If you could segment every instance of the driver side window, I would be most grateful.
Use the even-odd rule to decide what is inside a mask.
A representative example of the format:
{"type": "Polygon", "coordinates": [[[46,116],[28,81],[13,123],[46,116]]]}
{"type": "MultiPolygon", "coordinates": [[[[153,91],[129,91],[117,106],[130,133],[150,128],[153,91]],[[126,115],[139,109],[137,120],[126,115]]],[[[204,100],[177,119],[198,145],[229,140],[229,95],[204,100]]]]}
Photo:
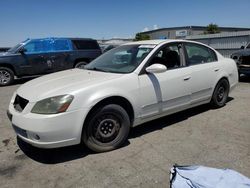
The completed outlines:
{"type": "Polygon", "coordinates": [[[28,53],[39,53],[50,52],[52,51],[52,47],[51,42],[50,40],[33,40],[31,41],[24,46],[24,48],[27,54],[28,53]]]}
{"type": "Polygon", "coordinates": [[[175,44],[170,44],[161,48],[152,59],[150,63],[150,65],[155,64],[160,64],[164,65],[169,69],[177,68],[181,66],[180,55],[180,48],[178,43],[173,43],[175,44]]]}

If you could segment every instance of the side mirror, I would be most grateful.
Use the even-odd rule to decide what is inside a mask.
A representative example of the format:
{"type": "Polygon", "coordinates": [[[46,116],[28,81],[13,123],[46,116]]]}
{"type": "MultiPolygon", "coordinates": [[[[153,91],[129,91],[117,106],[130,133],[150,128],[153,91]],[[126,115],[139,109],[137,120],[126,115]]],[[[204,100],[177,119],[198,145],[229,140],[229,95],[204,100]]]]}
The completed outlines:
{"type": "Polygon", "coordinates": [[[146,68],[146,72],[151,73],[161,73],[166,71],[167,69],[168,68],[164,65],[160,64],[154,64],[146,68]]]}
{"type": "Polygon", "coordinates": [[[246,47],[242,46],[241,45],[241,49],[244,49],[246,47]]]}
{"type": "Polygon", "coordinates": [[[25,48],[21,48],[20,50],[19,48],[19,53],[24,54],[27,50],[25,48]]]}

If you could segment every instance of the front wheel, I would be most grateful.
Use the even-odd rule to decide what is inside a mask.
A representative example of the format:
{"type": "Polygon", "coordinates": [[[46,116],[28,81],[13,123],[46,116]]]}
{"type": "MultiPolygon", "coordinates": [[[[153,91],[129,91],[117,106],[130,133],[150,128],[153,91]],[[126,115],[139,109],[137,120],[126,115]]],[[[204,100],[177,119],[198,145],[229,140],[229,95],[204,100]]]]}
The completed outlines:
{"type": "Polygon", "coordinates": [[[224,106],[227,101],[228,96],[229,92],[229,88],[230,88],[228,81],[225,79],[221,79],[217,84],[214,91],[211,101],[211,103],[214,107],[219,108],[223,106],[224,106]]]}
{"type": "Polygon", "coordinates": [[[121,106],[114,104],[110,104],[99,109],[94,112],[87,121],[85,126],[83,128],[83,140],[86,146],[92,150],[98,152],[103,152],[112,150],[117,148],[121,146],[127,139],[130,128],[130,121],[129,117],[127,113],[121,106]]]}
{"type": "Polygon", "coordinates": [[[11,84],[12,82],[13,84],[14,78],[14,73],[11,69],[4,67],[0,67],[0,86],[6,86],[11,84]]]}

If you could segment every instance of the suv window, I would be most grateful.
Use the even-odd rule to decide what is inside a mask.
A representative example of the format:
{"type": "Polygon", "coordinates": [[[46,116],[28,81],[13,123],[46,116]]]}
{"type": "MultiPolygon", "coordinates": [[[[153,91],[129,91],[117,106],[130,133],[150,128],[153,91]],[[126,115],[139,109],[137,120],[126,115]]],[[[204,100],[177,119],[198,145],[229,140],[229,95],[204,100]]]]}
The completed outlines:
{"type": "Polygon", "coordinates": [[[86,50],[99,49],[99,46],[96,41],[92,40],[74,40],[72,41],[76,48],[76,49],[81,50],[86,50]]]}
{"type": "Polygon", "coordinates": [[[185,43],[185,46],[187,54],[187,59],[188,65],[193,65],[210,62],[217,61],[217,58],[215,52],[208,48],[204,46],[198,44],[190,43],[185,43]]]}
{"type": "Polygon", "coordinates": [[[53,50],[52,48],[51,41],[52,40],[46,39],[42,39],[40,40],[32,40],[25,45],[24,48],[26,51],[26,53],[40,53],[49,52],[53,50]]]}
{"type": "Polygon", "coordinates": [[[55,40],[54,41],[54,50],[57,51],[67,51],[71,50],[70,44],[68,40],[64,39],[57,39],[55,40]]]}

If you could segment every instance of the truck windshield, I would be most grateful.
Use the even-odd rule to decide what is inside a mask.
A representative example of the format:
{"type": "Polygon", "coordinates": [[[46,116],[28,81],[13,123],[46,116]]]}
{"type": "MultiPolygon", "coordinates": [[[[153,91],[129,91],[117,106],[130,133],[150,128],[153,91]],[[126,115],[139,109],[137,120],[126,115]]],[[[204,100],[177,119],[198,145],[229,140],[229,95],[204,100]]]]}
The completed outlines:
{"type": "Polygon", "coordinates": [[[26,43],[28,43],[26,42],[30,40],[28,39],[16,45],[8,50],[8,52],[13,53],[15,53],[17,50],[18,49],[26,43]]]}
{"type": "Polygon", "coordinates": [[[107,72],[118,73],[129,73],[135,70],[149,53],[153,48],[143,45],[124,45],[111,50],[100,56],[89,64],[85,66],[85,69],[92,70],[107,72]]]}

